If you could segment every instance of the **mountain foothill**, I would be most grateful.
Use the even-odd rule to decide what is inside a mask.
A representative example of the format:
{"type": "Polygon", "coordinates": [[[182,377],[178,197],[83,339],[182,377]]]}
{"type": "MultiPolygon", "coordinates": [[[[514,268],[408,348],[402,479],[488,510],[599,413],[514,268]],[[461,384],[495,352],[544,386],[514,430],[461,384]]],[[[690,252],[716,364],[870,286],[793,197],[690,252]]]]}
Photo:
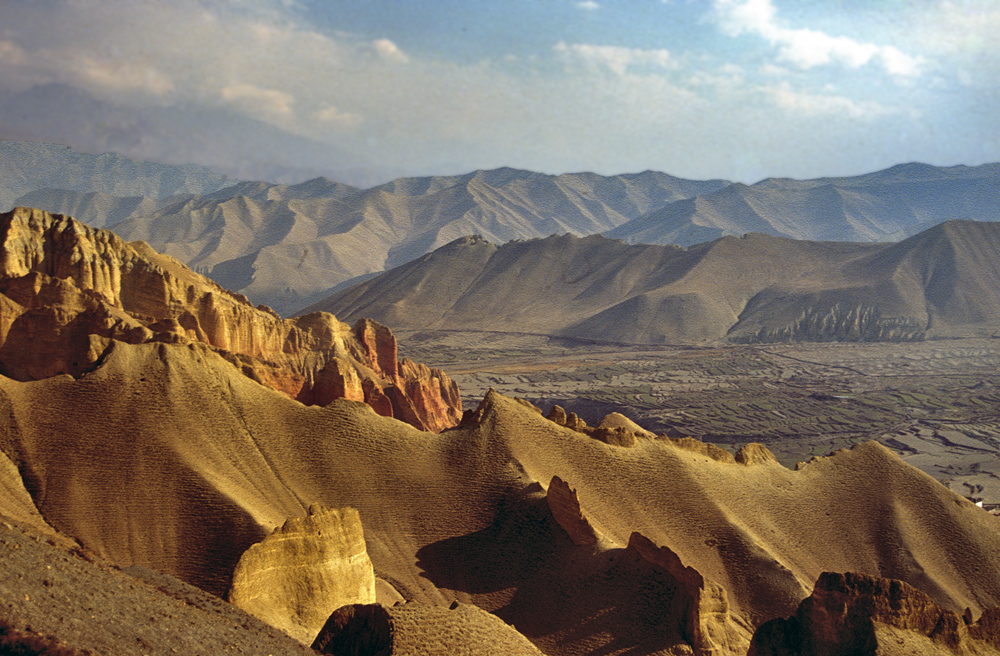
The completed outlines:
{"type": "MultiPolygon", "coordinates": [[[[447,178],[408,179],[361,192],[323,180],[295,185],[238,184],[241,194],[167,184],[163,197],[114,202],[106,190],[31,191],[110,219],[113,231],[39,208],[19,207],[0,215],[0,618],[0,652],[41,654],[300,653],[403,654],[1000,654],[1000,526],[996,518],[873,441],[786,468],[760,443],[730,451],[687,437],[656,436],[618,414],[589,427],[576,416],[490,391],[475,408],[462,408],[459,391],[446,372],[401,358],[392,329],[468,322],[476,330],[520,330],[618,341],[814,339],[922,339],[996,330],[995,226],[976,221],[879,225],[914,234],[897,242],[797,240],[786,234],[712,235],[710,242],[674,245],[635,244],[597,235],[687,199],[722,193],[736,185],[680,181],[661,174],[550,176],[504,169],[447,178]],[[343,266],[344,278],[396,268],[323,302],[345,304],[336,316],[317,309],[286,319],[248,292],[268,288],[298,256],[304,279],[324,266],[301,252],[323,242],[329,263],[371,258],[368,272],[343,266]],[[244,284],[233,291],[204,274],[223,272],[244,284]],[[304,208],[323,206],[322,222],[304,208]]],[[[961,172],[930,167],[875,175],[873,185],[911,184],[918,173],[936,181],[961,172]]],[[[299,301],[338,284],[331,276],[295,292],[299,301]]]]}

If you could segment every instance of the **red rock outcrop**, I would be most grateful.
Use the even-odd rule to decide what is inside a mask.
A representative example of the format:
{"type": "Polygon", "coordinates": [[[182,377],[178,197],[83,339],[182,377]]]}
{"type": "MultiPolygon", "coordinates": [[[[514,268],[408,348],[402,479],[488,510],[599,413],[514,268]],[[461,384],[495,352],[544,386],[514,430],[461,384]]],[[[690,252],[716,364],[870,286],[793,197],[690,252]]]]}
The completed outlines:
{"type": "Polygon", "coordinates": [[[248,376],[306,404],[325,404],[339,397],[369,402],[380,414],[397,417],[421,429],[438,431],[458,423],[462,413],[458,387],[443,372],[397,359],[397,342],[388,327],[363,319],[352,328],[327,313],[320,312],[285,320],[265,306],[254,307],[246,297],[230,292],[142,242],[127,243],[111,232],[91,228],[68,217],[27,208],[17,208],[0,216],[0,374],[19,380],[35,380],[61,374],[79,376],[96,367],[112,340],[134,343],[154,342],[185,343],[195,341],[207,343],[248,376]]]}
{"type": "Polygon", "coordinates": [[[752,640],[747,656],[770,656],[815,655],[819,656],[888,655],[916,653],[941,654],[1000,653],[1000,640],[996,638],[1000,609],[987,609],[977,623],[972,621],[971,612],[962,617],[937,605],[928,595],[902,581],[875,577],[857,573],[826,573],[819,577],[811,595],[803,600],[794,616],[787,619],[776,619],[759,626],[752,640]]]}

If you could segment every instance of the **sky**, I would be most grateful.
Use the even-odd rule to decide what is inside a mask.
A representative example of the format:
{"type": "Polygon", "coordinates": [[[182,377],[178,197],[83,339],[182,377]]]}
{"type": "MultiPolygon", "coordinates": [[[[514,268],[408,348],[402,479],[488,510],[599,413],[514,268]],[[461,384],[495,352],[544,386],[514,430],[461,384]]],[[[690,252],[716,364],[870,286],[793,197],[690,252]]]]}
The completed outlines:
{"type": "Polygon", "coordinates": [[[940,166],[1000,162],[1000,2],[989,0],[467,0],[0,0],[0,138],[52,141],[86,152],[113,150],[139,160],[204,164],[232,176],[291,181],[322,175],[365,186],[403,175],[451,174],[507,166],[551,173],[590,171],[608,175],[651,169],[693,179],[720,178],[751,183],[767,177],[805,178],[860,174],[915,160],[940,166]]]}

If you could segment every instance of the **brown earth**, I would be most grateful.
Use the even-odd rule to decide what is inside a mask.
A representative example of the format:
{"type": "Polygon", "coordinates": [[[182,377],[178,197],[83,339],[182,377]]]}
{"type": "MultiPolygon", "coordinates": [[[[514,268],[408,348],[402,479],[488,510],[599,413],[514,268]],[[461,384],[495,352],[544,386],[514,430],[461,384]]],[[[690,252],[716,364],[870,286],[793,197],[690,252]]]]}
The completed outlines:
{"type": "Polygon", "coordinates": [[[419,428],[437,430],[456,424],[462,413],[457,387],[442,371],[396,360],[396,340],[389,329],[371,321],[359,321],[352,329],[329,314],[317,313],[286,321],[262,305],[254,308],[245,297],[227,291],[167,256],[161,255],[142,242],[126,243],[112,233],[87,227],[70,218],[21,207],[0,216],[0,371],[16,380],[34,380],[61,374],[79,376],[94,369],[106,355],[112,341],[132,343],[206,343],[241,369],[246,375],[307,404],[324,404],[339,396],[369,402],[387,416],[397,416],[419,428]]]}

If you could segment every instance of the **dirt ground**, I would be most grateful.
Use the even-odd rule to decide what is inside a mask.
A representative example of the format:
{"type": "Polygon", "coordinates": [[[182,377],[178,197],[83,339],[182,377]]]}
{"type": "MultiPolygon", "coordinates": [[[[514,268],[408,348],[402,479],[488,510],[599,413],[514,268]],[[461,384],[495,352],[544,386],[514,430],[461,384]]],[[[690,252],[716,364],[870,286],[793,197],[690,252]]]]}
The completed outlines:
{"type": "Polygon", "coordinates": [[[520,334],[439,332],[400,334],[400,353],[445,369],[459,383],[466,407],[474,407],[489,388],[529,400],[547,411],[555,403],[593,423],[612,410],[623,413],[653,433],[692,436],[734,449],[748,442],[764,442],[786,466],[866,440],[876,439],[962,495],[993,505],[1000,502],[1000,339],[940,340],[911,343],[814,343],[705,347],[634,347],[576,342],[520,334]]]}

